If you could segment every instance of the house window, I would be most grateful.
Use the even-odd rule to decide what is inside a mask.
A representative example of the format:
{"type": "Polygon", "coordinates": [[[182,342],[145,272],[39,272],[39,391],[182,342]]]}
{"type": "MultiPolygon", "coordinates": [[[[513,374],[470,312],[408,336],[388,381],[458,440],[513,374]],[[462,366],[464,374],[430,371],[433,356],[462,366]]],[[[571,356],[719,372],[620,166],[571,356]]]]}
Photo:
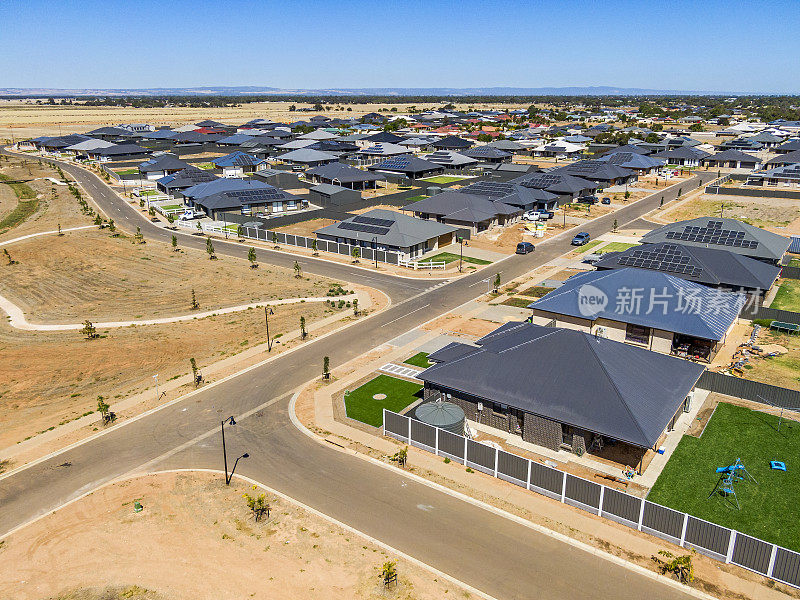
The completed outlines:
{"type": "Polygon", "coordinates": [[[649,343],[650,335],[650,329],[651,328],[627,323],[625,341],[640,344],[646,345],[649,343]]]}

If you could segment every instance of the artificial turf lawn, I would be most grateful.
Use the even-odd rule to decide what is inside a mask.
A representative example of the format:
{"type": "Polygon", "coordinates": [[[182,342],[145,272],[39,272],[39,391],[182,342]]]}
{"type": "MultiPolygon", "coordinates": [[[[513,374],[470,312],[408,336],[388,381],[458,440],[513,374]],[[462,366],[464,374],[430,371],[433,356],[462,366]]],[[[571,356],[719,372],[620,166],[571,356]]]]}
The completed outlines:
{"type": "Polygon", "coordinates": [[[382,374],[369,381],[358,388],[347,393],[344,398],[346,413],[348,417],[379,428],[383,423],[383,408],[398,413],[421,397],[422,384],[400,379],[382,374]],[[377,394],[385,394],[386,398],[382,400],[377,400],[372,397],[377,394]]]}
{"type": "Polygon", "coordinates": [[[598,245],[603,242],[600,240],[593,240],[582,246],[577,247],[573,250],[576,252],[581,253],[585,252],[598,245]]]}
{"type": "MultiPolygon", "coordinates": [[[[460,259],[460,255],[458,254],[447,252],[443,252],[434,256],[422,258],[419,262],[440,262],[451,263],[460,259]]],[[[491,264],[492,261],[465,256],[463,258],[463,262],[481,265],[486,265],[491,264]]]]}
{"type": "Polygon", "coordinates": [[[781,284],[769,308],[779,309],[798,312],[800,309],[800,280],[788,279],[784,279],[781,284]]]}
{"type": "Polygon", "coordinates": [[[408,364],[419,367],[424,368],[430,367],[432,363],[428,362],[428,357],[429,353],[425,352],[420,352],[404,361],[404,364],[408,364]]]}
{"type": "Polygon", "coordinates": [[[602,254],[612,252],[621,252],[640,244],[631,243],[617,242],[611,242],[605,246],[595,252],[602,254]]]}
{"type": "Polygon", "coordinates": [[[700,438],[684,436],[648,495],[649,500],[793,550],[800,550],[800,422],[784,419],[778,432],[779,417],[720,402],[700,438]],[[740,511],[719,495],[708,498],[719,478],[715,468],[733,464],[740,457],[745,467],[758,483],[744,481],[734,484],[740,511]],[[787,472],[771,469],[768,463],[773,460],[786,462],[787,472]]]}
{"type": "Polygon", "coordinates": [[[436,176],[432,177],[426,178],[423,180],[430,183],[445,184],[456,182],[464,179],[464,177],[452,176],[436,176]]]}

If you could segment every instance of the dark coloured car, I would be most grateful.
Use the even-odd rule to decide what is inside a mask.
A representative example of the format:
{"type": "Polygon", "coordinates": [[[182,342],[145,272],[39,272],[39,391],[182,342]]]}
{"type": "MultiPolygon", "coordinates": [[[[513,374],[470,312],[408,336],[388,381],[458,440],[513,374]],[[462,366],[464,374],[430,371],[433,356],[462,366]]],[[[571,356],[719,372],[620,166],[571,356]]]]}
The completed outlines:
{"type": "Polygon", "coordinates": [[[586,244],[590,239],[589,233],[585,232],[580,232],[575,235],[571,242],[572,246],[581,246],[586,244]]]}
{"type": "Polygon", "coordinates": [[[536,247],[532,243],[528,242],[519,242],[516,247],[516,254],[527,254],[534,251],[536,247]]]}
{"type": "Polygon", "coordinates": [[[601,201],[601,203],[605,205],[609,205],[611,204],[611,200],[610,197],[603,197],[601,201]]]}
{"type": "Polygon", "coordinates": [[[597,196],[593,195],[588,195],[586,196],[582,196],[577,199],[578,202],[592,205],[597,203],[599,200],[597,196]]]}

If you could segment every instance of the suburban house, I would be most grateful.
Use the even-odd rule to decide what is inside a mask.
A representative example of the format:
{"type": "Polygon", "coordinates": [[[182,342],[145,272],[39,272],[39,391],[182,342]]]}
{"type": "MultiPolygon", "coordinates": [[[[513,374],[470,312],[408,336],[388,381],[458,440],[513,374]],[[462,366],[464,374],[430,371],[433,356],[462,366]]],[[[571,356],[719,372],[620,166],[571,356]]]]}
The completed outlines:
{"type": "Polygon", "coordinates": [[[114,160],[120,160],[140,158],[145,158],[154,152],[150,149],[144,148],[135,144],[117,144],[110,146],[87,151],[88,156],[100,162],[106,162],[114,160]]]}
{"type": "Polygon", "coordinates": [[[559,159],[565,159],[578,157],[584,150],[583,144],[575,144],[563,141],[555,141],[540,145],[532,149],[532,155],[540,157],[551,157],[559,159]]]}
{"type": "Polygon", "coordinates": [[[473,147],[473,142],[456,136],[450,135],[452,136],[447,136],[432,143],[432,146],[437,150],[449,150],[460,151],[473,147]]]}
{"type": "Polygon", "coordinates": [[[307,148],[302,148],[285,153],[276,157],[278,161],[294,165],[309,167],[313,167],[339,161],[338,157],[332,154],[307,148]]]}
{"type": "Polygon", "coordinates": [[[620,168],[633,171],[640,175],[645,175],[657,171],[666,165],[666,161],[662,159],[651,157],[641,153],[626,151],[610,151],[597,160],[607,162],[620,168]]]}
{"type": "Polygon", "coordinates": [[[649,244],[665,242],[677,243],[687,246],[718,248],[768,263],[778,265],[789,247],[790,239],[732,218],[717,218],[699,217],[699,218],[672,223],[650,231],[641,238],[642,244],[649,244]]]}
{"type": "Polygon", "coordinates": [[[703,150],[686,146],[681,147],[662,151],[652,154],[652,157],[666,160],[668,164],[691,167],[699,167],[701,160],[711,155],[703,150]]]}
{"type": "Polygon", "coordinates": [[[90,139],[62,148],[63,152],[72,154],[76,157],[88,157],[88,153],[89,151],[114,145],[112,142],[96,139],[90,139]]]}
{"type": "Polygon", "coordinates": [[[742,295],[711,288],[663,272],[630,268],[616,270],[587,272],[572,276],[563,285],[530,304],[533,324],[564,327],[631,344],[657,352],[702,360],[710,362],[724,343],[737,320],[745,299],[742,295]]]}
{"type": "Polygon", "coordinates": [[[516,183],[524,187],[544,190],[559,196],[559,205],[571,202],[582,196],[593,194],[599,188],[598,184],[590,180],[560,172],[528,173],[513,179],[508,183],[516,183]]]}
{"type": "Polygon", "coordinates": [[[399,253],[400,260],[411,260],[421,257],[424,253],[448,246],[454,242],[457,229],[446,224],[423,220],[389,210],[381,209],[373,209],[363,214],[354,216],[338,223],[329,225],[315,231],[318,239],[399,253]]]}
{"type": "Polygon", "coordinates": [[[794,165],[800,164],[800,150],[796,150],[791,152],[780,154],[767,161],[764,166],[769,169],[794,165]]]}
{"type": "Polygon", "coordinates": [[[222,177],[243,177],[247,173],[251,173],[266,165],[267,161],[256,157],[250,154],[238,150],[219,158],[213,160],[214,167],[222,169],[222,177]]]}
{"type": "Polygon", "coordinates": [[[458,227],[468,229],[473,233],[478,233],[496,226],[502,226],[516,222],[522,214],[522,209],[504,203],[500,201],[494,201],[484,196],[447,190],[403,207],[403,210],[412,211],[417,218],[445,223],[458,227]]]}
{"type": "Polygon", "coordinates": [[[523,211],[536,209],[549,211],[555,209],[558,205],[559,196],[541,189],[527,187],[512,183],[480,180],[458,190],[459,192],[482,196],[518,208],[523,211]]]}
{"type": "Polygon", "coordinates": [[[634,171],[620,167],[605,160],[599,159],[597,160],[583,160],[555,169],[554,172],[561,173],[574,176],[597,183],[599,186],[604,187],[628,183],[636,180],[637,176],[634,171]]]}
{"type": "Polygon", "coordinates": [[[755,156],[750,155],[735,149],[729,149],[701,159],[701,164],[706,167],[719,168],[746,169],[756,169],[760,167],[761,163],[761,159],[755,156]]]}
{"type": "Polygon", "coordinates": [[[710,287],[724,289],[730,291],[743,291],[754,296],[763,297],[772,286],[781,273],[781,267],[731,252],[725,249],[697,246],[690,246],[668,242],[663,242],[635,246],[624,251],[606,253],[594,265],[597,270],[611,270],[629,267],[663,272],[710,287]]]}
{"type": "Polygon", "coordinates": [[[458,171],[476,166],[479,162],[478,160],[457,152],[449,150],[438,150],[425,156],[424,159],[434,163],[439,164],[449,169],[458,171]]]}
{"type": "Polygon", "coordinates": [[[352,189],[328,183],[321,183],[310,188],[308,192],[308,199],[310,203],[320,206],[335,206],[355,203],[361,200],[361,193],[357,190],[352,189]]]}
{"type": "Polygon", "coordinates": [[[477,160],[483,163],[489,163],[493,164],[500,163],[511,162],[513,155],[511,152],[489,145],[483,145],[461,151],[460,154],[477,160]]]}
{"type": "Polygon", "coordinates": [[[429,355],[428,359],[435,364],[417,375],[424,383],[425,401],[442,400],[459,405],[469,420],[521,436],[524,441],[552,450],[603,455],[604,445],[613,444],[615,461],[623,460],[642,473],[645,455],[659,447],[682,411],[689,410],[693,389],[705,369],[700,365],[571,329],[538,326],[525,322],[509,322],[472,345],[454,342],[429,355]],[[579,365],[579,376],[565,365],[579,365]]]}
{"type": "Polygon", "coordinates": [[[369,166],[368,170],[403,176],[413,179],[423,178],[428,176],[442,173],[444,170],[444,166],[410,155],[401,155],[390,158],[369,166]]]}
{"type": "Polygon", "coordinates": [[[748,175],[747,183],[750,185],[774,185],[795,186],[800,185],[800,163],[795,163],[764,171],[759,171],[748,175]]]}
{"type": "Polygon", "coordinates": [[[265,215],[297,210],[307,204],[306,199],[256,180],[228,179],[222,179],[218,181],[236,181],[245,184],[234,188],[193,197],[190,204],[194,207],[200,209],[213,219],[224,221],[227,214],[257,215],[265,215]]]}
{"type": "Polygon", "coordinates": [[[138,165],[139,174],[142,179],[153,180],[158,180],[172,174],[183,170],[191,165],[179,159],[173,154],[163,154],[163,155],[155,157],[138,165]]]}
{"type": "Polygon", "coordinates": [[[316,183],[323,183],[341,186],[356,190],[368,189],[377,187],[377,182],[386,179],[382,175],[363,170],[340,162],[334,162],[309,169],[305,172],[305,176],[312,181],[316,183]]]}
{"type": "Polygon", "coordinates": [[[188,166],[182,170],[161,178],[156,181],[156,186],[158,190],[173,198],[179,198],[183,197],[183,191],[197,185],[219,179],[216,175],[193,166],[188,166]]]}

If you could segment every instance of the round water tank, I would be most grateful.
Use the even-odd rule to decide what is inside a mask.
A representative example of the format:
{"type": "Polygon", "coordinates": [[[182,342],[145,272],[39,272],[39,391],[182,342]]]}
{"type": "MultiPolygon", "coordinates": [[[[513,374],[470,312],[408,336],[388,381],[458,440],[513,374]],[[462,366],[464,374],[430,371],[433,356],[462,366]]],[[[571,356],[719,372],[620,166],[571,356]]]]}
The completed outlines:
{"type": "Polygon", "coordinates": [[[428,402],[420,405],[416,408],[415,415],[416,419],[424,423],[441,428],[458,435],[463,435],[464,431],[465,417],[464,411],[457,405],[447,402],[428,402]]]}
{"type": "Polygon", "coordinates": [[[432,196],[441,193],[442,189],[441,187],[437,186],[431,186],[427,188],[427,192],[428,196],[432,196]]]}

